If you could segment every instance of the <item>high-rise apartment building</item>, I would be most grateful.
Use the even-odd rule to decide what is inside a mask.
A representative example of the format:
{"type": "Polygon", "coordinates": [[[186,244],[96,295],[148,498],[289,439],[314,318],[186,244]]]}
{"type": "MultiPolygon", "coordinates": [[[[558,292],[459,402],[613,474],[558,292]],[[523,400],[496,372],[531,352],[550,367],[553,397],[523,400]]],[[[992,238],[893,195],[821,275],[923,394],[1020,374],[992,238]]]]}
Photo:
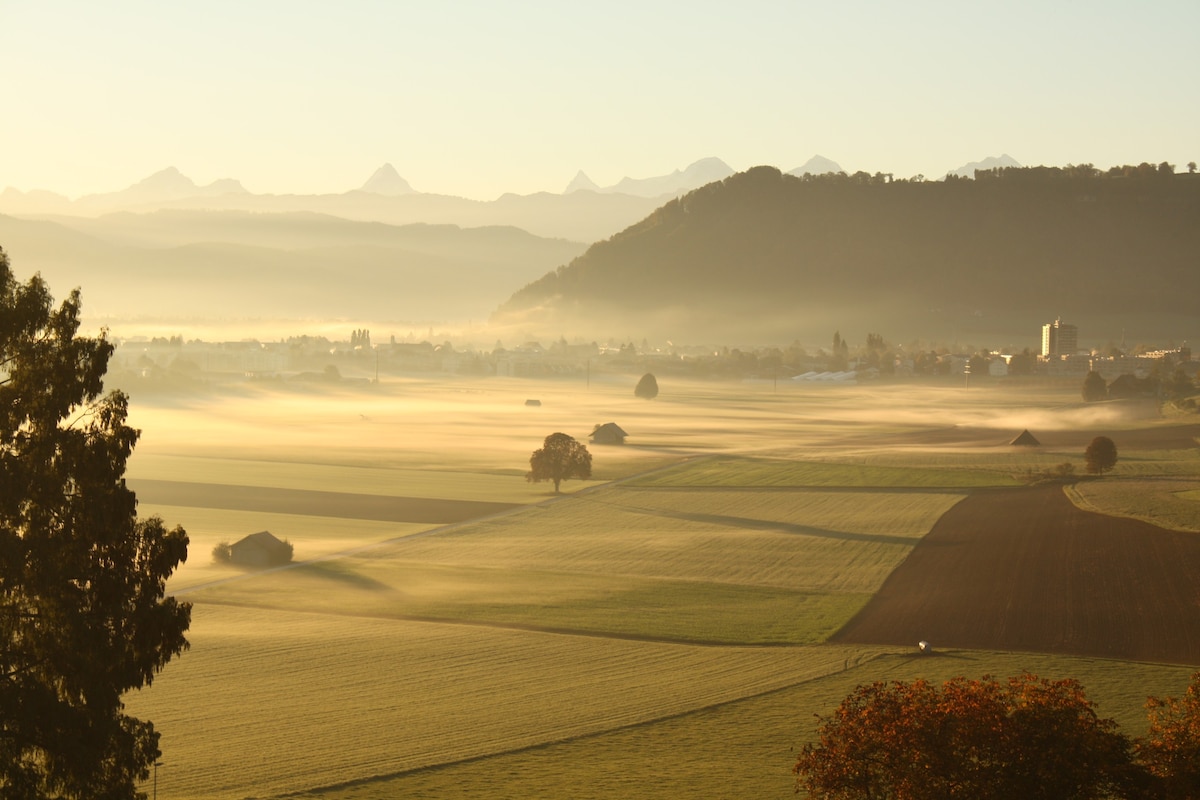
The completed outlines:
{"type": "Polygon", "coordinates": [[[1061,318],[1042,326],[1042,345],[1041,354],[1043,358],[1054,358],[1073,355],[1078,351],[1078,326],[1062,323],[1061,318]]]}

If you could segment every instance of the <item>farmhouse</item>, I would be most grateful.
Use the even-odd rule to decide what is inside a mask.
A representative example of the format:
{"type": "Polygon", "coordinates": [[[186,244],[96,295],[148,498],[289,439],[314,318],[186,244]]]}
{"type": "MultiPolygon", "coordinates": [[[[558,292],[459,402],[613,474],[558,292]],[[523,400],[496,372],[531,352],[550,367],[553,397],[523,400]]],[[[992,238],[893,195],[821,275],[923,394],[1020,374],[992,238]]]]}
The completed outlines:
{"type": "Polygon", "coordinates": [[[614,422],[610,422],[602,425],[596,425],[591,435],[591,439],[594,444],[610,444],[623,445],[624,441],[628,434],[614,422]]]}
{"type": "Polygon", "coordinates": [[[282,541],[269,532],[264,530],[245,537],[229,547],[230,562],[241,566],[252,567],[266,567],[289,563],[293,555],[293,546],[286,541],[282,541]]]}

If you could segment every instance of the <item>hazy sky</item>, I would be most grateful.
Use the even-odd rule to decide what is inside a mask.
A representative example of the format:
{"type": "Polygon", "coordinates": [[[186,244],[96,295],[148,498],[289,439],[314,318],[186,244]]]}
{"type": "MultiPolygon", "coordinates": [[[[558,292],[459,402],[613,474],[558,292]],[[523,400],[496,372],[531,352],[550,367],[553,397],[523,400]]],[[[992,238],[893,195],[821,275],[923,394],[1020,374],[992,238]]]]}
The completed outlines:
{"type": "Polygon", "coordinates": [[[1197,0],[945,2],[792,2],[518,1],[454,2],[258,0],[152,1],[0,0],[0,186],[79,194],[117,190],[170,165],[202,184],[229,176],[257,193],[323,193],[355,189],[387,161],[418,190],[490,200],[504,192],[561,191],[581,168],[600,185],[667,173],[706,156],[720,157],[736,170],[769,163],[788,171],[820,153],[848,169],[937,177],[964,163],[1007,152],[1025,165],[1091,162],[1102,168],[1121,163],[1200,160],[1200,4],[1197,0]]]}

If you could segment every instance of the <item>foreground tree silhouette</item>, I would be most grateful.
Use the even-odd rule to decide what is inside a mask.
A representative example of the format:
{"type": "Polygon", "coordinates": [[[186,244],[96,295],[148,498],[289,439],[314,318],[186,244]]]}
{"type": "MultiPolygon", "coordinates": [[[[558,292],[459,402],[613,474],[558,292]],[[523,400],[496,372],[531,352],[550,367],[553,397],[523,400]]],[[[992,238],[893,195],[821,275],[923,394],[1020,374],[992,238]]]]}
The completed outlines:
{"type": "Polygon", "coordinates": [[[90,338],[78,336],[80,298],[78,289],[56,310],[40,276],[21,284],[14,279],[7,256],[0,249],[0,796],[8,799],[81,798],[112,800],[140,797],[136,787],[160,754],[154,725],[123,714],[122,694],[150,683],[155,673],[185,648],[191,607],[164,596],[164,581],[186,557],[188,537],[181,527],[168,531],[159,519],[138,520],[134,493],[124,486],[123,473],[139,432],[126,425],[127,398],[118,391],[102,396],[102,382],[113,347],[104,337],[90,338]]]}
{"type": "Polygon", "coordinates": [[[542,447],[531,454],[530,461],[531,468],[526,477],[529,482],[552,481],[557,494],[561,481],[571,478],[587,479],[591,477],[591,455],[585,446],[567,434],[556,432],[546,437],[542,447]]]}
{"type": "Polygon", "coordinates": [[[986,676],[980,680],[952,679],[939,687],[925,681],[881,683],[858,687],[820,726],[818,743],[804,746],[794,768],[798,791],[807,791],[812,798],[847,800],[894,798],[898,800],[944,800],[949,797],[976,800],[1051,800],[1101,798],[1126,792],[1138,773],[1132,763],[1130,741],[1118,732],[1114,720],[1099,718],[1077,682],[1070,680],[1051,682],[1025,673],[1004,683],[986,676]]]}
{"type": "Polygon", "coordinates": [[[1096,436],[1085,450],[1086,469],[1089,474],[1101,474],[1112,469],[1118,461],[1117,449],[1112,439],[1105,436],[1096,436]]]}

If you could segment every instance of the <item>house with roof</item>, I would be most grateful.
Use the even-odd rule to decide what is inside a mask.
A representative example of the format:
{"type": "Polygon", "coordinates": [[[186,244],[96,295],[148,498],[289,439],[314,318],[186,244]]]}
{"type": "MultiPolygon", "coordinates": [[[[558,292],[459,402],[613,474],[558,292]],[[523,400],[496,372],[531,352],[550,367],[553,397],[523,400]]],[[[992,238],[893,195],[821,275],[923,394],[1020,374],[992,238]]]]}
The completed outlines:
{"type": "Polygon", "coordinates": [[[1014,446],[1026,446],[1035,447],[1040,446],[1040,442],[1032,435],[1028,429],[1024,429],[1022,433],[1012,440],[1010,444],[1014,446]]]}
{"type": "Polygon", "coordinates": [[[293,555],[293,545],[284,540],[280,540],[268,531],[263,530],[247,536],[229,546],[229,561],[235,565],[258,568],[282,565],[291,562],[293,555]]]}
{"type": "Polygon", "coordinates": [[[614,422],[602,424],[596,425],[591,435],[591,441],[595,444],[608,444],[623,445],[628,434],[614,422]]]}

